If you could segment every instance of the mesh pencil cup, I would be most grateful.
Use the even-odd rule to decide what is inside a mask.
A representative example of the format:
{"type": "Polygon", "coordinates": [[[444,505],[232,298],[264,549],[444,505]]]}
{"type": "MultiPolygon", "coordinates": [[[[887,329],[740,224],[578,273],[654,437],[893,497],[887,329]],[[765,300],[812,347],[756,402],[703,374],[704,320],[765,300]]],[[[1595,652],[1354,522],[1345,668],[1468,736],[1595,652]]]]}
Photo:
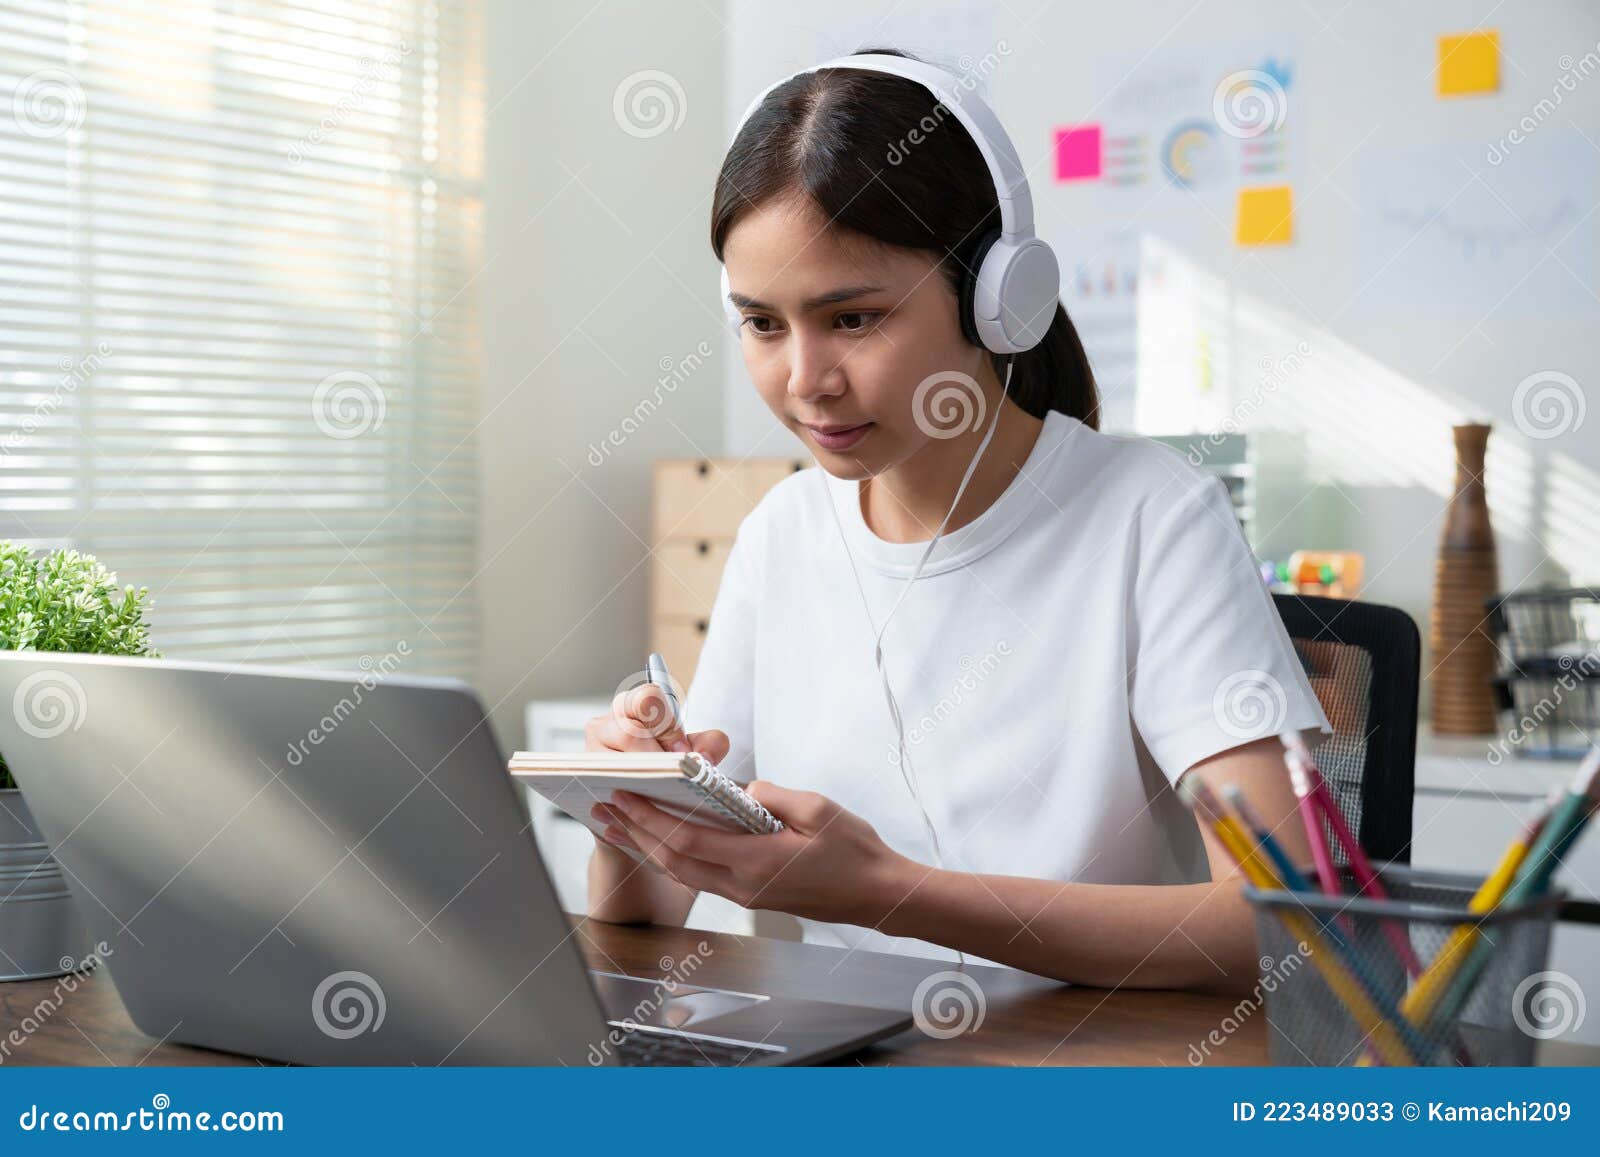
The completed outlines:
{"type": "Polygon", "coordinates": [[[1346,872],[1345,895],[1244,888],[1256,918],[1261,974],[1258,984],[1268,1023],[1270,1059],[1274,1065],[1350,1066],[1358,1063],[1517,1066],[1532,1065],[1540,1034],[1534,1010],[1540,1004],[1551,931],[1564,895],[1554,888],[1536,900],[1478,915],[1467,909],[1482,880],[1470,875],[1379,865],[1378,872],[1391,898],[1380,902],[1360,896],[1346,872]],[[1394,942],[1404,936],[1426,971],[1445,952],[1449,982],[1427,987],[1408,977],[1394,942]]]}

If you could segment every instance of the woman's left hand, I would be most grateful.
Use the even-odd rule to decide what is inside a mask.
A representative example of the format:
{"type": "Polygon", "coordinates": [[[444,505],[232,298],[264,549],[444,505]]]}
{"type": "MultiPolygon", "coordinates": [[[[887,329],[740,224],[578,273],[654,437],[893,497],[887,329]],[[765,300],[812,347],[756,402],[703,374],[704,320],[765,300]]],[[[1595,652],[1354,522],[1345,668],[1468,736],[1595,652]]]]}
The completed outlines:
{"type": "Polygon", "coordinates": [[[608,824],[605,839],[634,849],[689,888],[712,892],[746,907],[772,910],[823,921],[872,926],[882,921],[917,883],[917,865],[889,848],[868,822],[820,794],[790,790],[756,780],[746,790],[786,825],[783,831],[767,835],[732,833],[668,813],[635,793],[614,792],[609,803],[594,805],[590,814],[608,824]]]}

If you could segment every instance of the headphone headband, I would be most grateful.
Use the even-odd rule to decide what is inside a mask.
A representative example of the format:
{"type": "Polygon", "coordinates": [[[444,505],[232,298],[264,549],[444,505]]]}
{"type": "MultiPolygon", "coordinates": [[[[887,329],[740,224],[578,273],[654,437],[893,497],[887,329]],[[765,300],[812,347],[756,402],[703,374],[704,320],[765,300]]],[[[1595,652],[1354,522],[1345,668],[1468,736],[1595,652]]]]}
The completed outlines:
{"type": "MultiPolygon", "coordinates": [[[[865,53],[836,58],[795,72],[761,90],[735,125],[730,147],[753,114],[774,90],[798,76],[829,69],[857,69],[894,75],[922,85],[964,126],[983,158],[996,190],[1000,229],[980,240],[962,282],[960,316],[963,332],[973,343],[998,354],[1016,354],[1032,348],[1044,339],[1059,304],[1059,264],[1050,246],[1035,236],[1032,201],[1026,175],[1011,140],[990,108],[948,71],[928,63],[884,53],[865,53]]],[[[730,302],[726,266],[722,270],[722,303],[733,325],[740,319],[730,302]]]]}
{"type": "Polygon", "coordinates": [[[845,56],[801,69],[769,85],[752,100],[734,128],[729,146],[755,111],[774,90],[798,76],[828,69],[846,68],[890,74],[919,83],[930,91],[963,124],[982,155],[996,189],[1001,223],[1001,238],[1013,242],[1034,236],[1031,195],[1024,170],[1010,138],[991,109],[974,93],[960,92],[961,81],[946,70],[924,62],[882,53],[868,53],[845,56]],[[973,107],[965,106],[970,98],[973,107]]]}

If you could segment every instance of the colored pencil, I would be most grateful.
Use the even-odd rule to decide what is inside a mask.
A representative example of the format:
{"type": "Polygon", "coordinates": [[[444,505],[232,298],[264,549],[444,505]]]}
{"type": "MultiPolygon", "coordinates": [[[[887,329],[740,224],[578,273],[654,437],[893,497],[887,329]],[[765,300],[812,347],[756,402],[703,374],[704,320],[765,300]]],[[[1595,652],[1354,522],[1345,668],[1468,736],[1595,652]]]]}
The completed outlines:
{"type": "MultiPolygon", "coordinates": [[[[1400,1009],[1382,984],[1372,973],[1354,942],[1355,929],[1339,915],[1325,916],[1307,910],[1307,915],[1315,919],[1342,953],[1348,966],[1368,992],[1380,1012],[1393,1023],[1414,1057],[1423,1057],[1426,1051],[1424,1043],[1416,1033],[1414,1025],[1401,1016],[1400,1009]]],[[[1228,784],[1223,789],[1223,797],[1236,814],[1243,828],[1253,835],[1259,846],[1265,850],[1287,887],[1294,891],[1313,892],[1315,887],[1294,864],[1270,831],[1255,812],[1237,784],[1228,784]]]]}
{"type": "MultiPolygon", "coordinates": [[[[1289,731],[1279,736],[1285,750],[1285,760],[1297,798],[1309,798],[1313,809],[1324,817],[1344,852],[1346,859],[1362,893],[1375,900],[1390,900],[1390,895],[1352,832],[1299,732],[1289,731]]],[[[1394,921],[1384,921],[1383,928],[1385,935],[1410,977],[1420,976],[1424,969],[1402,925],[1394,921]]],[[[1308,828],[1316,826],[1318,844],[1325,850],[1320,827],[1308,818],[1308,828]]],[[[1336,891],[1338,877],[1334,873],[1336,891]]]]}
{"type": "MultiPolygon", "coordinates": [[[[1361,986],[1324,941],[1316,923],[1301,913],[1281,910],[1277,914],[1292,935],[1314,947],[1309,956],[1331,990],[1388,1063],[1401,1066],[1414,1064],[1413,1057],[1394,1025],[1379,1012],[1361,986]]],[[[1252,884],[1263,890],[1283,890],[1283,883],[1270,866],[1257,856],[1249,841],[1231,817],[1227,816],[1203,781],[1193,774],[1179,778],[1178,789],[1181,797],[1204,818],[1252,884]]]]}
{"type": "MultiPolygon", "coordinates": [[[[1455,928],[1433,960],[1402,1002],[1401,1011],[1415,1023],[1424,1024],[1432,1018],[1450,982],[1482,935],[1478,924],[1462,924],[1455,928]]],[[[1501,903],[1534,842],[1550,816],[1559,796],[1551,800],[1526,822],[1507,848],[1492,873],[1488,876],[1469,902],[1468,911],[1474,913],[1488,913],[1501,903]]]]}
{"type": "MultiPolygon", "coordinates": [[[[1600,748],[1595,748],[1580,764],[1570,789],[1551,812],[1504,893],[1500,905],[1515,906],[1535,899],[1547,889],[1550,878],[1600,802],[1600,748]]],[[[1435,1008],[1431,1023],[1448,1024],[1459,1016],[1493,954],[1495,943],[1486,937],[1479,937],[1435,1008]]]]}

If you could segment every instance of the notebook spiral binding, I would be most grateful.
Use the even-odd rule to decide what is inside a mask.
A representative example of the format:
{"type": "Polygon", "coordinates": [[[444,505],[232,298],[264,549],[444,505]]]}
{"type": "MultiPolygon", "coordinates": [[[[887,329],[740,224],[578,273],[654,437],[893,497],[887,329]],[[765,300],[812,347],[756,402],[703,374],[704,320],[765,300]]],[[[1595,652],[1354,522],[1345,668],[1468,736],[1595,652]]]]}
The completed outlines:
{"type": "Polygon", "coordinates": [[[715,807],[736,823],[752,831],[763,834],[771,834],[784,830],[785,825],[744,790],[736,781],[725,775],[699,753],[684,753],[681,770],[715,807]]]}

